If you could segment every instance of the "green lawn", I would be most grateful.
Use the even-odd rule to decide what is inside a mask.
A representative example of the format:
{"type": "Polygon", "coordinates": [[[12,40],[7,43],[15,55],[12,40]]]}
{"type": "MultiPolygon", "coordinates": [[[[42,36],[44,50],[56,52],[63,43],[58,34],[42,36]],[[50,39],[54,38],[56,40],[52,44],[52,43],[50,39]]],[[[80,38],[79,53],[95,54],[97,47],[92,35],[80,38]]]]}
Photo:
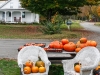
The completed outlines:
{"type": "Polygon", "coordinates": [[[0,75],[20,75],[20,70],[18,66],[16,61],[15,60],[5,59],[1,59],[0,62],[0,75]]]}
{"type": "Polygon", "coordinates": [[[72,38],[76,38],[81,37],[81,33],[78,31],[76,31],[82,29],[82,27],[77,23],[73,23],[71,26],[71,31],[69,31],[66,24],[62,24],[61,28],[62,28],[61,32],[63,33],[59,34],[55,34],[51,35],[43,34],[40,30],[39,32],[40,25],[0,25],[0,38],[3,39],[8,39],[6,38],[13,39],[56,39],[69,38],[69,39],[72,38]]]}
{"type": "Polygon", "coordinates": [[[100,22],[95,22],[96,27],[97,26],[100,26],[100,22]]]}

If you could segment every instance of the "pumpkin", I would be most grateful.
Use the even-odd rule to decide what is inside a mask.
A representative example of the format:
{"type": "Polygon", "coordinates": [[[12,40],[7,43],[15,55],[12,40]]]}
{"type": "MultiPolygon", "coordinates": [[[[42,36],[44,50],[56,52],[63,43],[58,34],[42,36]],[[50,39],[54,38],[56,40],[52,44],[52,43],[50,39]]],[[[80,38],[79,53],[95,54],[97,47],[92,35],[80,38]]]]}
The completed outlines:
{"type": "Polygon", "coordinates": [[[23,48],[26,46],[20,46],[19,49],[19,51],[23,48]]]}
{"type": "Polygon", "coordinates": [[[42,66],[45,67],[45,63],[41,60],[37,60],[39,61],[36,61],[35,66],[40,67],[42,66]]]}
{"type": "Polygon", "coordinates": [[[48,48],[42,48],[46,51],[47,51],[48,48]]]}
{"type": "Polygon", "coordinates": [[[24,74],[30,74],[31,72],[31,68],[28,66],[26,66],[23,68],[24,74]]]}
{"type": "Polygon", "coordinates": [[[63,49],[63,44],[61,42],[57,42],[59,43],[54,44],[54,48],[57,49],[63,49]]]}
{"type": "Polygon", "coordinates": [[[25,66],[32,67],[33,66],[33,62],[30,61],[32,60],[29,60],[25,62],[25,66]]]}
{"type": "Polygon", "coordinates": [[[62,38],[61,43],[64,45],[69,43],[69,40],[67,39],[63,39],[62,38]]]}
{"type": "Polygon", "coordinates": [[[78,63],[76,65],[75,63],[74,70],[79,73],[80,73],[81,65],[82,64],[78,63]]]}
{"type": "Polygon", "coordinates": [[[49,48],[54,48],[54,43],[52,41],[49,45],[49,48]]]}
{"type": "Polygon", "coordinates": [[[97,46],[97,42],[95,41],[91,41],[90,46],[92,46],[96,47],[97,46]]]}
{"type": "Polygon", "coordinates": [[[100,69],[100,65],[99,65],[94,69],[96,70],[100,69]]]}
{"type": "Polygon", "coordinates": [[[39,68],[36,66],[32,66],[31,70],[32,68],[32,73],[38,73],[39,72],[39,68]]]}
{"type": "Polygon", "coordinates": [[[79,43],[75,45],[78,47],[83,48],[87,46],[87,44],[85,43],[79,43]]]}
{"type": "Polygon", "coordinates": [[[49,44],[49,48],[54,48],[55,45],[59,43],[59,41],[53,41],[49,44]]]}
{"type": "Polygon", "coordinates": [[[93,40],[89,40],[85,43],[89,46],[92,46],[96,47],[97,46],[97,42],[93,40]]]}
{"type": "Polygon", "coordinates": [[[38,57],[39,59],[40,60],[36,61],[35,66],[40,67],[42,66],[45,67],[45,63],[42,61],[40,57],[38,57]]]}
{"type": "Polygon", "coordinates": [[[31,46],[36,43],[26,43],[25,46],[31,46]]]}
{"type": "Polygon", "coordinates": [[[79,41],[81,42],[79,43],[86,43],[87,42],[87,38],[83,37],[82,38],[81,37],[79,41]]]}
{"type": "Polygon", "coordinates": [[[80,44],[80,41],[77,41],[76,45],[80,44]]]}
{"type": "Polygon", "coordinates": [[[39,72],[42,73],[46,72],[46,68],[42,66],[40,67],[39,68],[39,72]]]}
{"type": "Polygon", "coordinates": [[[69,43],[64,45],[63,47],[65,51],[71,52],[75,51],[76,47],[76,44],[72,43],[74,42],[69,42],[69,43]]]}
{"type": "Polygon", "coordinates": [[[91,40],[89,40],[86,42],[87,46],[90,46],[91,40]]]}
{"type": "Polygon", "coordinates": [[[75,52],[78,52],[82,49],[79,47],[75,49],[75,52]]]}

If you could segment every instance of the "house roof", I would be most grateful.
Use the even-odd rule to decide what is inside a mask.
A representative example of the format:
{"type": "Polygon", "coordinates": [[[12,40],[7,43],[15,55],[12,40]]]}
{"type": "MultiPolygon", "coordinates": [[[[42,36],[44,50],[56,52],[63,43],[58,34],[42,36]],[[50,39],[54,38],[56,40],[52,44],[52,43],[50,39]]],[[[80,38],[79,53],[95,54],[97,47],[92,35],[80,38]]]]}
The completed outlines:
{"type": "MultiPolygon", "coordinates": [[[[4,1],[2,1],[2,5],[0,7],[1,8],[5,5],[11,1],[12,0],[7,0],[9,1],[6,0],[4,1]]],[[[0,3],[1,5],[1,0],[0,3]]]]}

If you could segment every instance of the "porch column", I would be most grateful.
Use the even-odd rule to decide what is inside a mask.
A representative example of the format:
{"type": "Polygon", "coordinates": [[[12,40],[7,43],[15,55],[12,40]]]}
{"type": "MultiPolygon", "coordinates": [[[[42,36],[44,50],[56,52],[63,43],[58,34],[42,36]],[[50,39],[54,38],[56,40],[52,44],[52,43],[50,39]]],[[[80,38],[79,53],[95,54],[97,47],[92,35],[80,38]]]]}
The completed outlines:
{"type": "Polygon", "coordinates": [[[21,24],[22,22],[22,10],[21,12],[21,24]]]}
{"type": "Polygon", "coordinates": [[[12,10],[11,12],[11,23],[12,21],[12,10]]]}
{"type": "Polygon", "coordinates": [[[6,21],[6,10],[5,12],[5,23],[6,21]]]}

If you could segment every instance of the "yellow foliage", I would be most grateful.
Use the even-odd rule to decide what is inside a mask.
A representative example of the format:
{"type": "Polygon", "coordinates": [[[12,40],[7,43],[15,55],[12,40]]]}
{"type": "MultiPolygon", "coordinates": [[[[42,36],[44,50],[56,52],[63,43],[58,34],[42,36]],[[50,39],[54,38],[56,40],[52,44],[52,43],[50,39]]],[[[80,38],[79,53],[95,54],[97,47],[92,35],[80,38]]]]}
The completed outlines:
{"type": "Polygon", "coordinates": [[[97,13],[99,17],[100,15],[100,6],[97,7],[97,13]]]}

